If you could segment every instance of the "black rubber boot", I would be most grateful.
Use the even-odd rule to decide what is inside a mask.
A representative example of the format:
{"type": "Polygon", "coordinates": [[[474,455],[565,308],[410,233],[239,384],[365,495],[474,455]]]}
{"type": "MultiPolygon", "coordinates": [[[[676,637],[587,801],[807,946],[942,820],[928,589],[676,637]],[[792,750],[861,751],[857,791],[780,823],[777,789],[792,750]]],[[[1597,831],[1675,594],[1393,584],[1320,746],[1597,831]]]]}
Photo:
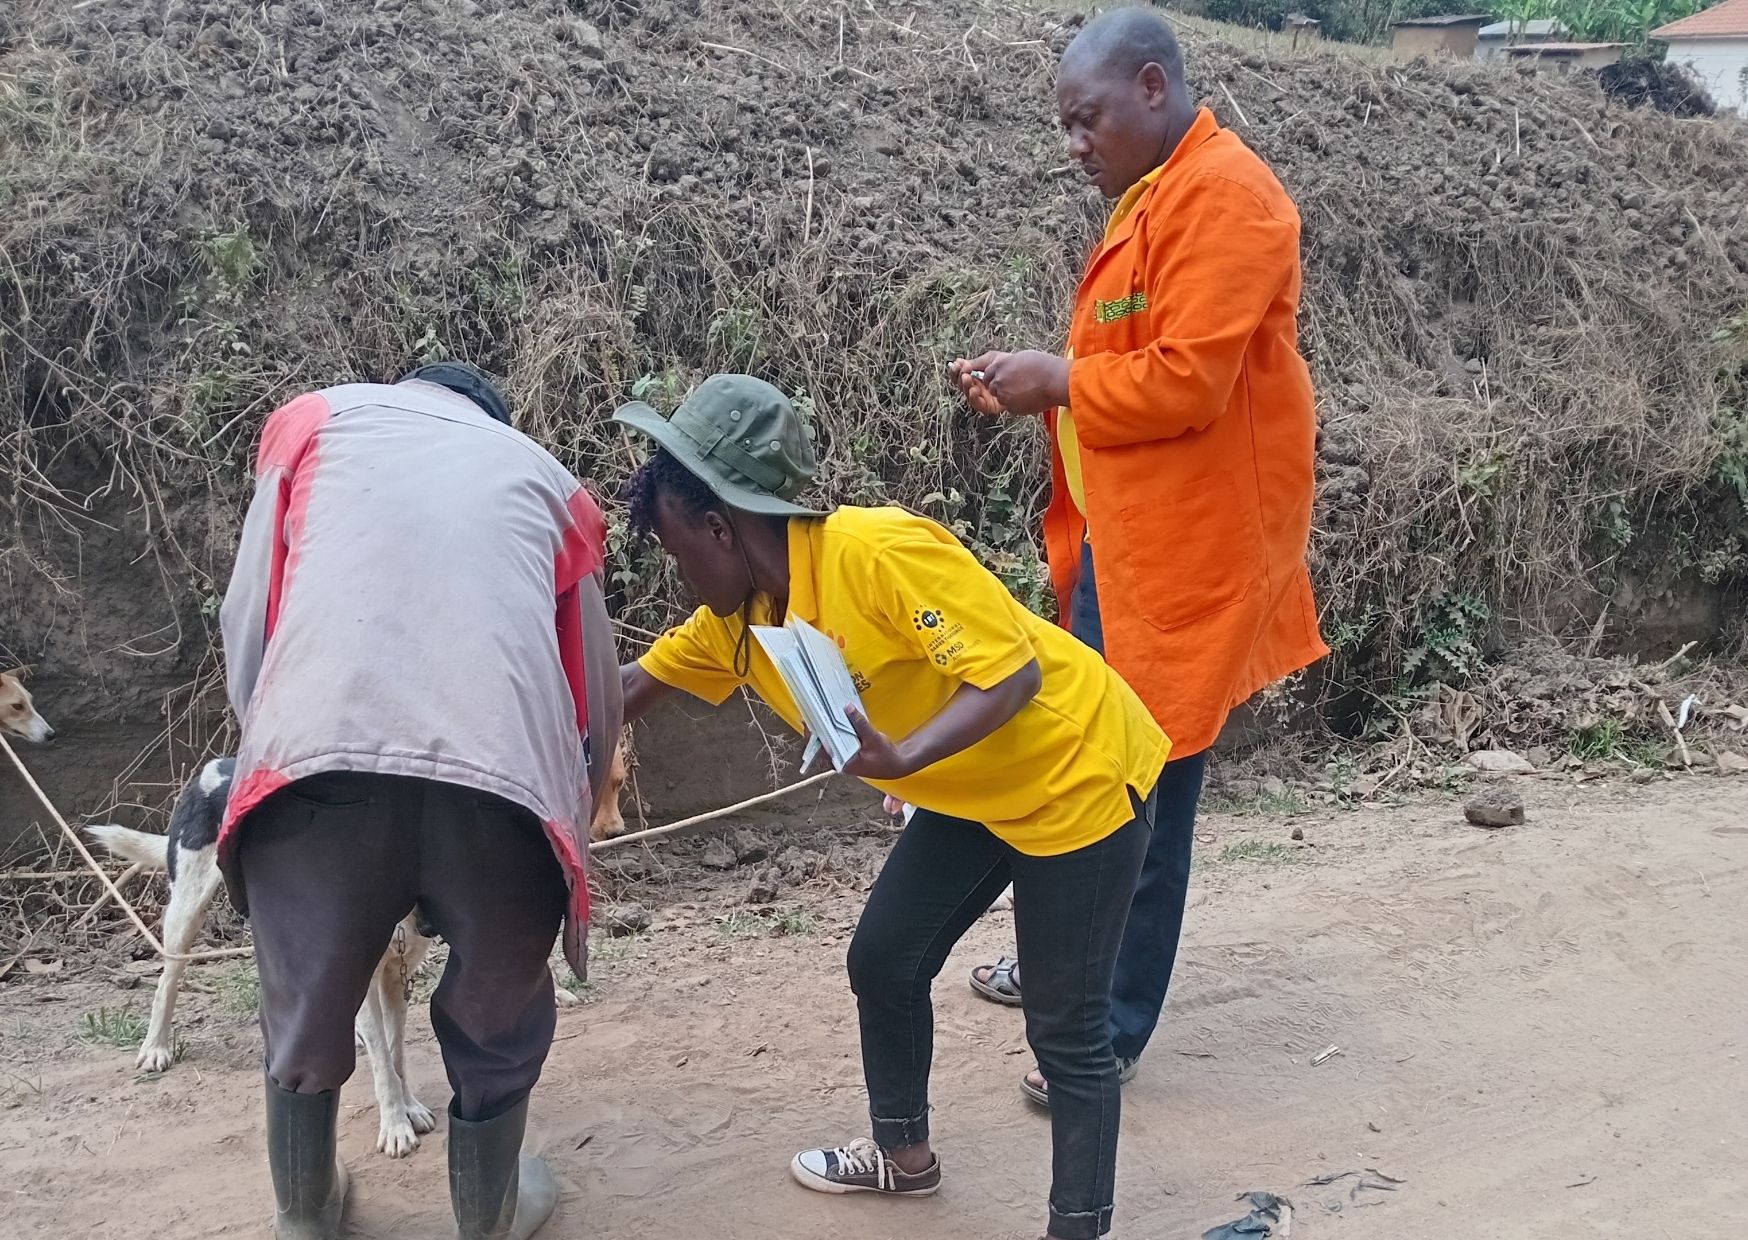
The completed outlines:
{"type": "Polygon", "coordinates": [[[276,1200],[275,1240],[333,1240],[337,1237],[349,1181],[345,1168],[335,1155],[339,1093],[296,1094],[281,1089],[270,1080],[265,1083],[268,1157],[276,1200]]]}
{"type": "Polygon", "coordinates": [[[528,1111],[527,1099],[493,1120],[474,1122],[457,1118],[452,1101],[449,1112],[448,1159],[451,1198],[460,1240],[527,1240],[542,1227],[556,1208],[558,1188],[543,1158],[520,1153],[528,1111]]]}

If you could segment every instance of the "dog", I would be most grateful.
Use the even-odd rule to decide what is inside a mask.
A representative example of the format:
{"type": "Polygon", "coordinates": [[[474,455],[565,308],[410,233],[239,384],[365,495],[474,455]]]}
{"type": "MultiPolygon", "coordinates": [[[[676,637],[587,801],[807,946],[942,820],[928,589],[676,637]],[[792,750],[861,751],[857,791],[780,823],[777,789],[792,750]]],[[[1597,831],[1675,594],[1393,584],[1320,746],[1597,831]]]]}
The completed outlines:
{"type": "Polygon", "coordinates": [[[27,674],[26,669],[21,667],[0,675],[0,733],[36,744],[46,743],[56,737],[55,729],[36,710],[32,696],[23,683],[27,674]]]}
{"type": "MultiPolygon", "coordinates": [[[[160,933],[171,956],[188,954],[222,882],[217,863],[217,839],[231,788],[236,759],[227,756],[207,762],[177,798],[166,835],[142,832],[111,824],[88,826],[87,834],[114,855],[148,870],[168,872],[171,894],[160,933]]],[[[405,1077],[403,1052],[405,1017],[415,974],[433,942],[420,931],[414,913],[397,924],[391,943],[378,966],[354,1026],[370,1063],[379,1111],[378,1150],[393,1158],[407,1157],[418,1147],[420,1135],[434,1130],[436,1118],[414,1095],[405,1077]]],[[[166,959],[154,996],[148,1031],[135,1061],[140,1070],[154,1074],[168,1070],[174,1063],[173,1015],[187,960],[166,959]]]]}
{"type": "MultiPolygon", "coordinates": [[[[86,833],[113,855],[149,870],[168,872],[171,894],[163,917],[162,940],[171,955],[186,955],[196,942],[201,924],[222,883],[217,864],[217,840],[234,776],[234,757],[209,760],[183,790],[172,809],[168,832],[160,835],[109,824],[87,826],[86,833]]],[[[412,1092],[404,1067],[405,1023],[416,973],[433,945],[416,910],[400,922],[376,970],[355,1021],[355,1033],[370,1062],[379,1115],[378,1150],[392,1158],[406,1158],[418,1148],[421,1135],[435,1129],[435,1116],[412,1092]]],[[[148,1030],[135,1062],[141,1070],[156,1074],[168,1070],[177,1058],[171,1025],[187,961],[167,958],[155,992],[148,1030]]],[[[604,815],[623,823],[616,796],[625,779],[623,755],[615,753],[616,776],[596,813],[597,824],[604,815]]],[[[574,1006],[582,1001],[554,981],[555,1000],[562,1006],[574,1006]]]]}
{"type": "Polygon", "coordinates": [[[630,728],[625,728],[615,749],[603,795],[595,807],[590,830],[591,843],[619,837],[627,831],[620,805],[622,791],[636,762],[630,728]]]}

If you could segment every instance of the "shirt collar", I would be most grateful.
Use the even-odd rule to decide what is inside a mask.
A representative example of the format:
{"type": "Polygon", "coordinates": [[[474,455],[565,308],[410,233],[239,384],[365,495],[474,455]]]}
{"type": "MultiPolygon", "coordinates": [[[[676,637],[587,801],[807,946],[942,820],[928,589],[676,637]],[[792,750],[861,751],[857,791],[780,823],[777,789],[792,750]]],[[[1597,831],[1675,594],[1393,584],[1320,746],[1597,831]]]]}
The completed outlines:
{"type": "Polygon", "coordinates": [[[1123,221],[1130,215],[1167,171],[1218,131],[1218,124],[1209,108],[1200,108],[1197,112],[1195,119],[1166,162],[1147,173],[1124,193],[1112,211],[1105,232],[1107,241],[1123,221]]]}
{"type": "Polygon", "coordinates": [[[789,595],[787,603],[787,616],[801,619],[814,624],[819,616],[816,574],[816,539],[825,522],[818,519],[790,518],[787,526],[789,579],[789,595]]]}

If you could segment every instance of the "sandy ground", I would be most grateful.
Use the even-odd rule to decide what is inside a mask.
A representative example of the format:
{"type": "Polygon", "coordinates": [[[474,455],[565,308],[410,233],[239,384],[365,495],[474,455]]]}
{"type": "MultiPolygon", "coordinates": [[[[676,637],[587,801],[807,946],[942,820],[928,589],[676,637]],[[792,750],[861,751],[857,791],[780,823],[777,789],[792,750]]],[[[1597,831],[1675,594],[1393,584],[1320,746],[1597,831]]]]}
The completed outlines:
{"type": "MultiPolygon", "coordinates": [[[[1126,1097],[1116,1234],[1124,1240],[1189,1237],[1236,1215],[1235,1194],[1267,1188],[1293,1201],[1292,1237],[1629,1238],[1736,1237],[1748,1221],[1748,782],[1707,779],[1642,788],[1529,783],[1530,823],[1498,833],[1466,827],[1448,801],[1299,819],[1312,846],[1247,860],[1220,859],[1234,841],[1287,839],[1281,819],[1214,816],[1207,821],[1182,962],[1163,1030],[1126,1097]],[[1313,1178],[1370,1167],[1401,1182],[1385,1188],[1307,1185],[1313,1178]]],[[[1010,941],[1006,914],[987,918],[957,953],[937,989],[936,1141],[948,1176],[939,1198],[911,1203],[818,1197],[790,1183],[785,1165],[795,1147],[860,1133],[864,1111],[852,1004],[840,968],[857,896],[815,893],[784,935],[749,936],[725,886],[720,901],[658,909],[655,931],[605,945],[589,1005],[567,1012],[535,1106],[535,1131],[564,1188],[552,1236],[986,1240],[1039,1235],[1048,1164],[1048,1124],[1014,1089],[1026,1065],[1018,1014],[977,1001],[962,982],[966,968],[1010,941]]],[[[117,992],[107,966],[69,965],[67,976],[18,980],[0,989],[0,1213],[8,1236],[210,1237],[268,1235],[254,1030],[217,995],[188,995],[185,1060],[162,1078],[137,1078],[128,1052],[79,1042],[74,1031],[95,1006],[145,1005],[146,991],[117,992]]],[[[352,1236],[443,1236],[449,1227],[441,1133],[403,1163],[374,1153],[375,1110],[363,1072],[348,1087],[340,1144],[354,1171],[352,1236]]],[[[416,1089],[437,1110],[447,1092],[422,1013],[407,1052],[416,1089]]]]}

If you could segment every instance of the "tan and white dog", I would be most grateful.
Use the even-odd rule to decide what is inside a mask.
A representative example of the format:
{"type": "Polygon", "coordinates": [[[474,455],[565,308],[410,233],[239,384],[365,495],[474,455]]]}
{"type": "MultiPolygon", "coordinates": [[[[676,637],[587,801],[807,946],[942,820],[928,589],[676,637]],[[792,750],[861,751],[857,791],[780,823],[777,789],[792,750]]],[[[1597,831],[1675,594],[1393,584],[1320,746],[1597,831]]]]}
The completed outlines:
{"type": "Polygon", "coordinates": [[[635,752],[632,747],[632,731],[626,727],[615,749],[603,795],[594,810],[590,831],[591,843],[619,837],[626,832],[626,824],[621,809],[622,791],[636,762],[635,752]]]}
{"type": "MultiPolygon", "coordinates": [[[[177,797],[166,835],[143,832],[115,825],[89,825],[85,831],[112,854],[149,870],[168,872],[171,898],[165,909],[161,934],[165,946],[173,956],[189,954],[222,883],[216,859],[218,838],[236,761],[228,757],[209,761],[177,797]]],[[[421,932],[416,911],[400,921],[375,973],[355,1021],[355,1031],[370,1064],[379,1112],[378,1150],[396,1159],[408,1156],[418,1147],[420,1135],[435,1128],[434,1116],[412,1093],[404,1067],[405,1026],[416,973],[434,942],[421,932]]],[[[148,1072],[166,1072],[177,1059],[172,1020],[187,961],[167,958],[156,989],[148,1031],[137,1056],[137,1067],[148,1072]]],[[[628,771],[623,753],[616,753],[612,777],[591,824],[592,840],[617,823],[616,835],[625,829],[617,801],[628,771]]],[[[555,999],[565,1007],[581,1000],[555,982],[555,999]]]]}
{"type": "Polygon", "coordinates": [[[33,743],[44,743],[55,738],[55,730],[36,710],[32,696],[23,683],[27,674],[25,668],[18,668],[0,675],[0,733],[33,743]]]}

